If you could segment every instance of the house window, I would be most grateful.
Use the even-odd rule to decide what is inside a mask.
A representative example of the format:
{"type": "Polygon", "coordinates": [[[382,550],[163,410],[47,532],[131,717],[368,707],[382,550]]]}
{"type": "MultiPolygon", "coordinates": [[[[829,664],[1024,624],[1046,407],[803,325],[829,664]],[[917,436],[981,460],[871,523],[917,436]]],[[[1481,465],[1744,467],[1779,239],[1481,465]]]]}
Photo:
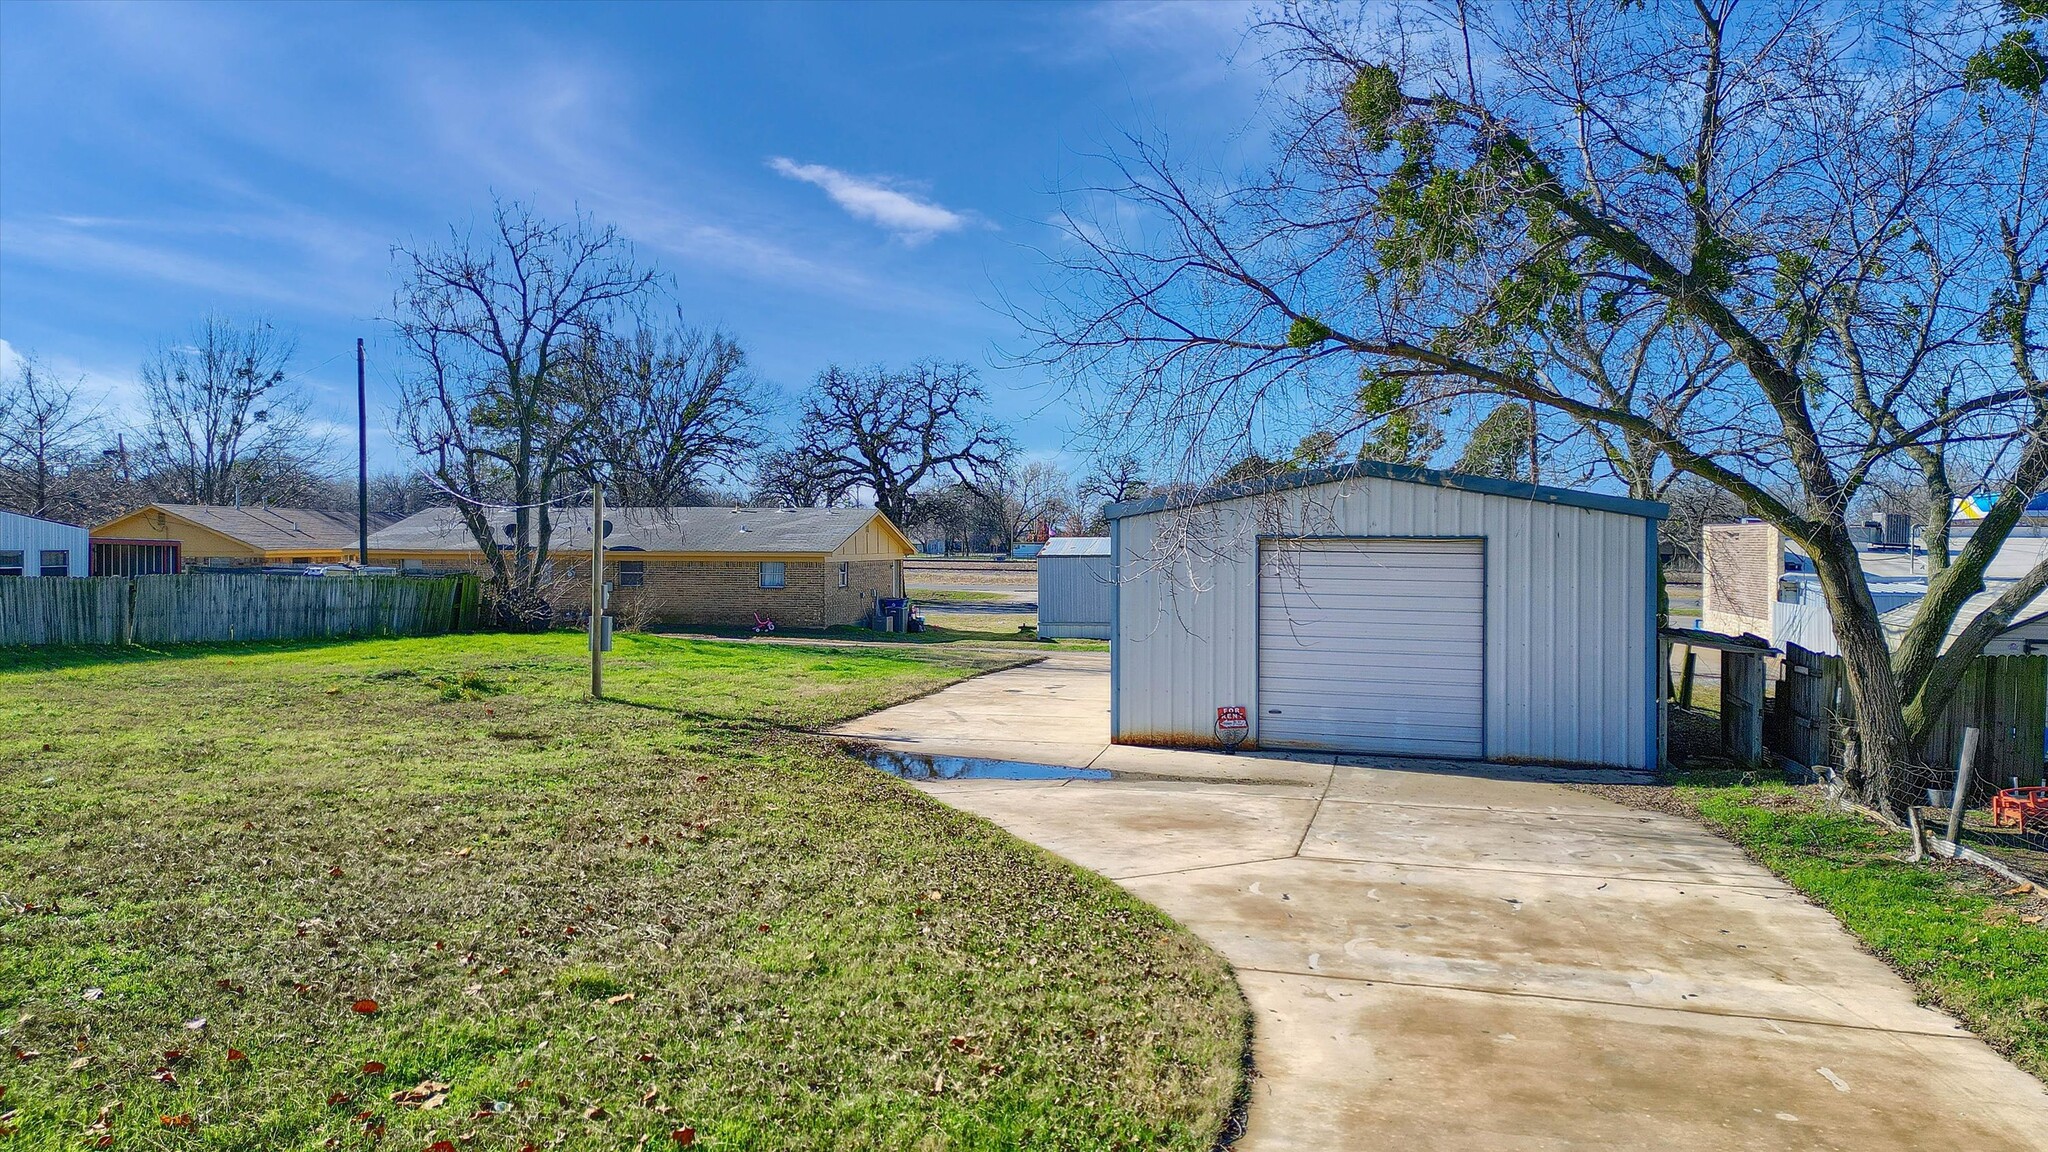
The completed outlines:
{"type": "Polygon", "coordinates": [[[759,566],[759,586],[764,589],[780,589],[785,587],[786,577],[785,562],[761,562],[759,566]]]}
{"type": "Polygon", "coordinates": [[[24,552],[17,550],[0,551],[0,577],[9,576],[23,576],[24,552]]]}
{"type": "Polygon", "coordinates": [[[305,565],[311,563],[311,557],[292,557],[290,563],[296,565],[305,565]]]}
{"type": "Polygon", "coordinates": [[[645,580],[645,561],[620,561],[618,568],[618,585],[623,588],[643,587],[645,580]]]}
{"type": "Polygon", "coordinates": [[[845,589],[850,586],[850,562],[841,562],[838,566],[838,588],[845,589]]]}
{"type": "Polygon", "coordinates": [[[40,557],[41,562],[40,575],[44,577],[68,577],[70,573],[69,549],[42,550],[40,557]]]}

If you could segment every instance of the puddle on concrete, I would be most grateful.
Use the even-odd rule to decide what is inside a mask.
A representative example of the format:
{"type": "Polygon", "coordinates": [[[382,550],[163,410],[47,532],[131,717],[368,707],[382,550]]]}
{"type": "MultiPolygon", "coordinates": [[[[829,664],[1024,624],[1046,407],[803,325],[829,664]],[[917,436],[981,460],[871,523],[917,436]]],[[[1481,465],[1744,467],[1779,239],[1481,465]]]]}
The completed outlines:
{"type": "Polygon", "coordinates": [[[1004,780],[1025,781],[1072,780],[1162,783],[1183,783],[1310,788],[1314,785],[1291,781],[1081,768],[988,758],[901,752],[862,742],[846,742],[841,745],[849,754],[879,770],[906,780],[930,782],[954,780],[1004,780]]]}
{"type": "Polygon", "coordinates": [[[919,781],[969,780],[1110,780],[1116,775],[1108,770],[1077,768],[984,758],[906,753],[869,746],[849,746],[847,750],[873,767],[904,779],[919,781]]]}

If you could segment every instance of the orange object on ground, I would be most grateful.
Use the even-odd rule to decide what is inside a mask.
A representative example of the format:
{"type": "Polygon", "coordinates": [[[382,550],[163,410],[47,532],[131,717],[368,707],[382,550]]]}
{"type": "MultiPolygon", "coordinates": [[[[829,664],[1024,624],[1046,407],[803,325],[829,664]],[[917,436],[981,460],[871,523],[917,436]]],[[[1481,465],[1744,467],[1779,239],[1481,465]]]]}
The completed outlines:
{"type": "Polygon", "coordinates": [[[2015,821],[2021,834],[2026,835],[2029,820],[2048,822],[2048,786],[2029,786],[2001,790],[1994,796],[1991,809],[1994,827],[2004,827],[2009,816],[2015,821]]]}

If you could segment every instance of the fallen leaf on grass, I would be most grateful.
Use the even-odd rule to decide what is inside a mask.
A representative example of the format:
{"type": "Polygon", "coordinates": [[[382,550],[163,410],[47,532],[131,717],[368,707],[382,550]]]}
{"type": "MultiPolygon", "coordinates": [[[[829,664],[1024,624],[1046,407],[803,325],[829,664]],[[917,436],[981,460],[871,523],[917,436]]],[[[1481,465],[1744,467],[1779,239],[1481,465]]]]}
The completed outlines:
{"type": "Polygon", "coordinates": [[[671,1134],[672,1141],[680,1146],[689,1146],[695,1143],[695,1129],[690,1127],[674,1129],[671,1134]]]}
{"type": "Polygon", "coordinates": [[[189,1114],[165,1115],[159,1115],[161,1126],[176,1128],[189,1128],[193,1126],[193,1117],[189,1114]]]}
{"type": "Polygon", "coordinates": [[[425,1152],[456,1152],[456,1145],[448,1139],[440,1139],[427,1146],[425,1152]]]}
{"type": "Polygon", "coordinates": [[[380,1009],[377,1000],[365,998],[356,1000],[352,1006],[355,1013],[366,1015],[374,1014],[380,1009]]]}
{"type": "Polygon", "coordinates": [[[332,878],[338,879],[344,876],[344,871],[337,866],[329,869],[328,875],[332,878]]]}
{"type": "Polygon", "coordinates": [[[2043,915],[2038,914],[2020,915],[2019,920],[2022,924],[2033,925],[2037,925],[2042,923],[2044,918],[2043,915]]]}
{"type": "Polygon", "coordinates": [[[425,1080],[410,1089],[404,1089],[392,1094],[391,1100],[399,1105],[429,1109],[438,1107],[445,1102],[447,1090],[451,1087],[447,1083],[425,1080]]]}
{"type": "Polygon", "coordinates": [[[247,1058],[245,1053],[238,1049],[231,1047],[227,1049],[226,1059],[230,1062],[234,1062],[245,1061],[247,1058]]]}
{"type": "Polygon", "coordinates": [[[386,1065],[380,1061],[373,1060],[364,1062],[361,1068],[362,1072],[372,1076],[381,1074],[385,1071],[386,1065]]]}
{"type": "Polygon", "coordinates": [[[338,1090],[331,1093],[326,1100],[326,1104],[330,1107],[342,1106],[353,1102],[352,1096],[348,1093],[338,1090]]]}
{"type": "Polygon", "coordinates": [[[607,1110],[602,1105],[592,1105],[584,1110],[583,1116],[588,1120],[599,1121],[609,1118],[607,1110]]]}
{"type": "Polygon", "coordinates": [[[202,1030],[206,1027],[207,1023],[206,1019],[202,1017],[187,1021],[184,1025],[185,1029],[196,1031],[202,1030]]]}
{"type": "Polygon", "coordinates": [[[17,1061],[27,1061],[39,1058],[41,1055],[40,1051],[32,1049],[24,1049],[17,1047],[13,1049],[13,1055],[17,1061]]]}
{"type": "Polygon", "coordinates": [[[101,999],[104,995],[104,989],[97,987],[90,987],[85,989],[82,995],[84,1000],[91,1001],[96,1001],[101,999]]]}
{"type": "Polygon", "coordinates": [[[636,997],[635,993],[627,992],[605,998],[608,1005],[617,1005],[634,1001],[636,997]]]}
{"type": "Polygon", "coordinates": [[[85,1068],[91,1063],[91,1058],[87,1056],[80,1056],[71,1061],[67,1066],[67,1070],[75,1072],[85,1068]]]}
{"type": "Polygon", "coordinates": [[[466,858],[472,855],[473,851],[473,847],[465,847],[452,850],[449,855],[460,858],[466,858]]]}
{"type": "Polygon", "coordinates": [[[2022,895],[2030,893],[2035,890],[2035,886],[2030,883],[2023,883],[2004,891],[2002,894],[2008,896],[2022,895]]]}

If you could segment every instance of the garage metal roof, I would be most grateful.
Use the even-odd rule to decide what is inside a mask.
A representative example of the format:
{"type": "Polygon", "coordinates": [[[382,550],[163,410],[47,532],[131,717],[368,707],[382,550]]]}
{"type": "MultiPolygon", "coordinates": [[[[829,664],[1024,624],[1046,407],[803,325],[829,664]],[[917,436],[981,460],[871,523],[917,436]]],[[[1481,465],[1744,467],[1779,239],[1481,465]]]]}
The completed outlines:
{"type": "Polygon", "coordinates": [[[1106,518],[1116,519],[1174,509],[1194,507],[1244,497],[1360,479],[1381,479],[1461,490],[1531,502],[1585,508],[1655,520],[1665,519],[1670,512],[1667,504],[1602,494],[1374,461],[1358,462],[1286,473],[1189,491],[1112,504],[1103,511],[1106,518]]]}
{"type": "Polygon", "coordinates": [[[1058,537],[1048,541],[1039,553],[1040,559],[1067,556],[1112,556],[1110,537],[1058,537]]]}

